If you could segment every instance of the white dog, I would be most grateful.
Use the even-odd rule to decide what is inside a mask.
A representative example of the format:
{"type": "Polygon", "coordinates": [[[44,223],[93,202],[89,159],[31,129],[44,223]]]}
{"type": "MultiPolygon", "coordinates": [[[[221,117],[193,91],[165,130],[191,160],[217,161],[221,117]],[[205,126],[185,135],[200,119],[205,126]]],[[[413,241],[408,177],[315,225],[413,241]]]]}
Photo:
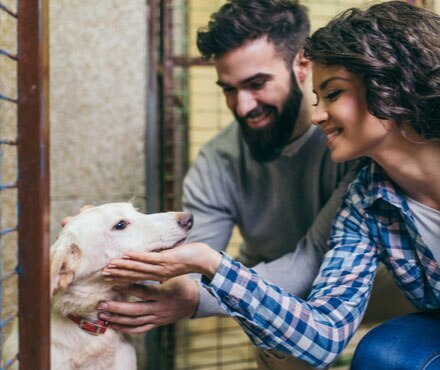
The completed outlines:
{"type": "MultiPolygon", "coordinates": [[[[134,349],[121,334],[111,329],[106,322],[98,320],[96,306],[100,300],[115,300],[118,295],[112,288],[112,283],[104,280],[101,271],[110,259],[121,257],[128,251],[151,251],[173,247],[185,240],[193,224],[192,214],[185,212],[173,212],[145,215],[137,212],[130,203],[111,203],[87,209],[69,220],[50,250],[51,264],[51,368],[57,370],[136,370],[136,357],[134,349]]],[[[7,360],[15,356],[18,340],[18,334],[16,326],[5,344],[3,360],[7,360]]]]}

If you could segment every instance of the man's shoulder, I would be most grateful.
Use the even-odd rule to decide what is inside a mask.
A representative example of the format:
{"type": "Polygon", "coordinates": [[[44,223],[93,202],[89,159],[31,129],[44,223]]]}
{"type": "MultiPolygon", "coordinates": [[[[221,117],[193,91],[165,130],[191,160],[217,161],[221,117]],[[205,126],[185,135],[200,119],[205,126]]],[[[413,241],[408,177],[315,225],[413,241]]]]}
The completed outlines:
{"type": "Polygon", "coordinates": [[[202,146],[201,153],[211,156],[212,155],[221,155],[225,156],[236,157],[242,152],[243,140],[241,136],[238,124],[234,121],[219,131],[218,133],[202,146]]]}

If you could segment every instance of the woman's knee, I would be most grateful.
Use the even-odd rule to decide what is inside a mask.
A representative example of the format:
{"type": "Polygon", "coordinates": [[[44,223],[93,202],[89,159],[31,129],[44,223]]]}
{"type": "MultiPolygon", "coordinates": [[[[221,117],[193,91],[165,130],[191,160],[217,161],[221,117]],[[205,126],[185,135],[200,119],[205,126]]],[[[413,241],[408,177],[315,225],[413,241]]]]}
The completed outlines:
{"type": "Polygon", "coordinates": [[[373,369],[384,369],[388,368],[388,362],[395,362],[395,348],[389,348],[393,345],[387,340],[389,333],[384,336],[384,330],[381,324],[367,333],[361,340],[356,349],[353,359],[351,368],[352,370],[373,369]]]}
{"type": "Polygon", "coordinates": [[[386,322],[376,327],[366,334],[359,344],[355,352],[352,364],[352,370],[371,369],[385,369],[392,370],[397,369],[420,370],[428,370],[440,368],[440,317],[430,314],[413,314],[394,319],[386,322]]]}

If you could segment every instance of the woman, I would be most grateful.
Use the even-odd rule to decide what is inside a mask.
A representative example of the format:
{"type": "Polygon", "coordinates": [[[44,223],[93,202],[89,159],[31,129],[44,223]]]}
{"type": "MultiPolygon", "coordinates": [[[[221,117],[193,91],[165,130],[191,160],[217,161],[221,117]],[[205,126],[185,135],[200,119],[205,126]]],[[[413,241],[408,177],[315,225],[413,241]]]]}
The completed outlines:
{"type": "Polygon", "coordinates": [[[316,367],[329,366],[344,348],[360,323],[366,308],[379,261],[384,263],[407,298],[425,313],[409,315],[387,322],[376,328],[361,341],[353,361],[352,369],[440,369],[440,245],[440,55],[440,16],[398,0],[372,6],[367,10],[351,9],[336,18],[308,39],[304,54],[313,61],[313,85],[317,100],[313,121],[326,133],[334,161],[345,161],[361,157],[371,158],[350,187],[335,222],[329,241],[330,247],[308,298],[303,300],[285,292],[259,278],[252,270],[244,267],[225,254],[220,254],[204,244],[190,244],[158,253],[131,253],[122,260],[113,260],[103,273],[137,280],[144,279],[163,280],[182,274],[197,272],[203,274],[202,281],[229,314],[237,319],[256,346],[290,353],[316,367]]]}

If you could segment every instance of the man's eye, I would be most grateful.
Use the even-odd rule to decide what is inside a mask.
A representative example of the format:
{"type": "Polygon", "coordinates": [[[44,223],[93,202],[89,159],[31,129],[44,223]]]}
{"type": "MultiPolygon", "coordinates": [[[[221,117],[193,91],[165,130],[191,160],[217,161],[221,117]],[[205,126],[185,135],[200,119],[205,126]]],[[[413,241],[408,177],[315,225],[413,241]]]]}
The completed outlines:
{"type": "Polygon", "coordinates": [[[224,93],[231,93],[234,89],[231,87],[222,87],[223,94],[224,93]]]}
{"type": "Polygon", "coordinates": [[[260,89],[264,87],[266,83],[266,81],[259,81],[257,82],[258,81],[251,83],[251,88],[255,90],[256,90],[260,89]]]}
{"type": "Polygon", "coordinates": [[[112,229],[115,230],[123,230],[128,226],[128,222],[124,220],[120,220],[117,224],[114,225],[112,229]]]}

